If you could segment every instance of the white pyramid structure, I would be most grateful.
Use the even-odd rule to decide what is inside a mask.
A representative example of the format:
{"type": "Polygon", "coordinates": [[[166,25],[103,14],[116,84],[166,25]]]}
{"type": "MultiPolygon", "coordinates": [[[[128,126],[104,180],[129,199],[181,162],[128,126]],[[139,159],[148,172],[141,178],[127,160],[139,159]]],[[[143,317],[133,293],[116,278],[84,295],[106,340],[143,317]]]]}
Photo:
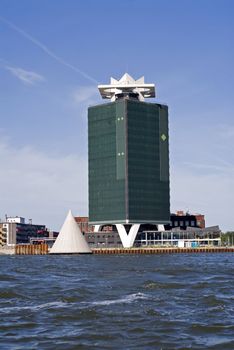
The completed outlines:
{"type": "Polygon", "coordinates": [[[75,254],[92,253],[92,252],[89,246],[80,230],[80,229],[73,216],[71,210],[70,210],[66,218],[57,238],[55,242],[50,250],[50,254],[75,254]]]}

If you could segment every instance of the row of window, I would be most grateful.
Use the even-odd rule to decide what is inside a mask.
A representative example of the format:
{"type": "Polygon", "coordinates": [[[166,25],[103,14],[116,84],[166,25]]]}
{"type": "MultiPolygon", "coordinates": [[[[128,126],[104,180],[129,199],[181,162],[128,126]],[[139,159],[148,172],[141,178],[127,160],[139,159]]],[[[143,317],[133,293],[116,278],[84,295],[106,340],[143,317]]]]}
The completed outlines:
{"type": "Polygon", "coordinates": [[[114,235],[110,236],[111,235],[106,236],[108,235],[102,235],[104,236],[100,237],[100,235],[95,236],[97,235],[89,235],[88,237],[89,239],[97,237],[97,239],[102,238],[105,238],[103,239],[108,238],[114,238],[114,235]]]}
{"type": "Polygon", "coordinates": [[[193,226],[191,227],[195,226],[195,221],[190,221],[192,222],[186,221],[182,221],[183,220],[179,221],[174,221],[173,224],[175,227],[180,226],[187,226],[185,227],[189,226],[193,226]]]}

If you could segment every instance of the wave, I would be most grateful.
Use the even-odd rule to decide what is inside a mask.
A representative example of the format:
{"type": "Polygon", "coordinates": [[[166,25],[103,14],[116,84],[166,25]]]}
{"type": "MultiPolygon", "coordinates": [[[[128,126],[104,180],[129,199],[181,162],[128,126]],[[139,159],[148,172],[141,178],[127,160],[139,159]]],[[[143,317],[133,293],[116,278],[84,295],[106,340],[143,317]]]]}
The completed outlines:
{"type": "Polygon", "coordinates": [[[59,301],[50,302],[37,305],[17,306],[8,307],[4,307],[0,308],[0,314],[3,313],[8,313],[16,311],[21,311],[25,310],[36,311],[44,309],[57,308],[61,308],[73,305],[79,305],[82,307],[86,307],[91,305],[94,306],[106,306],[115,304],[130,303],[134,302],[134,301],[147,299],[149,298],[146,294],[142,293],[134,293],[118,299],[105,300],[101,301],[83,302],[78,303],[59,301]]]}
{"type": "Polygon", "coordinates": [[[92,305],[95,306],[106,306],[115,304],[130,303],[131,303],[138,300],[144,300],[149,298],[149,296],[143,293],[135,293],[126,296],[122,298],[117,299],[105,300],[101,301],[87,302],[86,304],[92,305]]]}
{"type": "Polygon", "coordinates": [[[45,303],[37,305],[19,306],[5,307],[1,307],[0,309],[0,313],[6,313],[14,311],[31,310],[31,311],[36,310],[46,309],[51,308],[55,308],[62,307],[67,304],[63,302],[47,302],[49,303],[45,303]]]}

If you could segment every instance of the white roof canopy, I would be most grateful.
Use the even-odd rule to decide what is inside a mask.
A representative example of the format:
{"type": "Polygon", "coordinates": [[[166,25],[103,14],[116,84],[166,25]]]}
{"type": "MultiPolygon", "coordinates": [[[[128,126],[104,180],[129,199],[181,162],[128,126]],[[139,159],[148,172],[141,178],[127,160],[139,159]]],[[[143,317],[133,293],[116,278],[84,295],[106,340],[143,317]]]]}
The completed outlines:
{"type": "Polygon", "coordinates": [[[120,80],[116,80],[116,79],[111,77],[109,85],[98,85],[98,88],[101,95],[103,99],[110,99],[115,102],[117,94],[126,93],[134,93],[138,95],[138,99],[144,102],[144,98],[151,98],[155,97],[155,85],[153,84],[145,84],[144,80],[144,76],[136,80],[135,80],[127,73],[125,73],[120,80]]]}

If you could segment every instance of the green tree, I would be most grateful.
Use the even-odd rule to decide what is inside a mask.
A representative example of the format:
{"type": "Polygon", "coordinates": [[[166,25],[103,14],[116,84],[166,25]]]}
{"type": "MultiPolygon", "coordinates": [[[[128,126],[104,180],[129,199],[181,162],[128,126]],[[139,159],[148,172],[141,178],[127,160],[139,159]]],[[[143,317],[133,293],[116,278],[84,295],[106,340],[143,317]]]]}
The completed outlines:
{"type": "Polygon", "coordinates": [[[227,231],[226,233],[222,233],[221,238],[222,245],[224,245],[233,246],[234,244],[234,231],[227,231]]]}

